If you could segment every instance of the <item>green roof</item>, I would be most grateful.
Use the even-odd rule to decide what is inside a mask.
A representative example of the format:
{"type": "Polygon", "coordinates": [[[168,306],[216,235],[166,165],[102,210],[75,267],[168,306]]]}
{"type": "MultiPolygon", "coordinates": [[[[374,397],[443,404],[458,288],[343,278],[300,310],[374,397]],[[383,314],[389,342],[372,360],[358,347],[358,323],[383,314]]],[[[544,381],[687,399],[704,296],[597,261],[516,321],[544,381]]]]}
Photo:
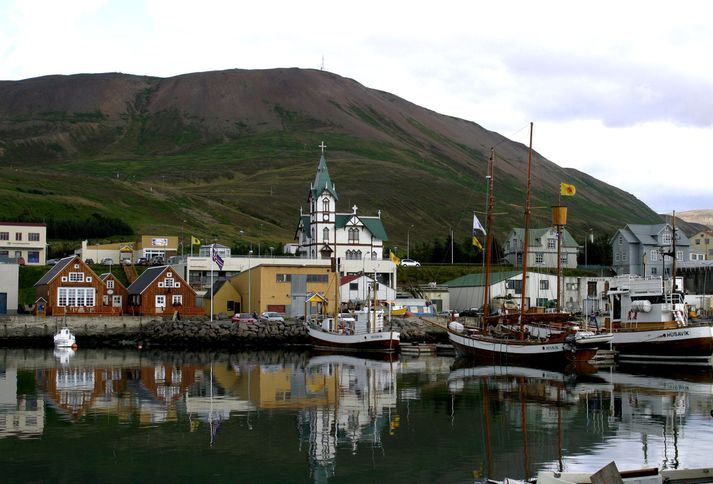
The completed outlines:
{"type": "MultiPolygon", "coordinates": [[[[444,285],[450,288],[457,287],[473,287],[484,286],[485,282],[485,273],[473,273],[471,274],[467,274],[456,279],[444,283],[444,285]]],[[[505,272],[490,273],[489,281],[490,285],[496,284],[505,280],[522,274],[522,271],[509,271],[505,272]]]]}
{"type": "Polygon", "coordinates": [[[344,228],[348,222],[353,217],[357,217],[370,232],[377,238],[383,241],[389,240],[380,217],[376,216],[361,216],[351,213],[353,214],[336,214],[336,228],[344,228]]]}
{"type": "Polygon", "coordinates": [[[330,178],[325,158],[322,153],[317,171],[311,191],[312,198],[316,198],[322,195],[325,190],[331,192],[329,193],[338,201],[338,196],[334,185],[330,178]]]}

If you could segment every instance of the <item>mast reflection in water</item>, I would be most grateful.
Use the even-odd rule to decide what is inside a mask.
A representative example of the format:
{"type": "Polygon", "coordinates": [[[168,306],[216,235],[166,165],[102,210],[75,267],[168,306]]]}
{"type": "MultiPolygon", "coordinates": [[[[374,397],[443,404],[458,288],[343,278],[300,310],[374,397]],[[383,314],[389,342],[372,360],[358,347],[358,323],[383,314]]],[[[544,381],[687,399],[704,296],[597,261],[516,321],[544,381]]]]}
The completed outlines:
{"type": "Polygon", "coordinates": [[[663,468],[701,467],[708,464],[713,438],[713,378],[710,372],[666,374],[618,369],[598,370],[592,367],[563,372],[514,367],[478,366],[447,357],[425,356],[388,361],[349,356],[257,351],[234,354],[79,350],[73,353],[55,353],[51,350],[0,350],[0,461],[4,482],[65,481],[84,475],[111,481],[125,481],[328,482],[470,482],[474,480],[535,477],[539,470],[594,471],[615,458],[619,469],[653,466],[663,468]]]}

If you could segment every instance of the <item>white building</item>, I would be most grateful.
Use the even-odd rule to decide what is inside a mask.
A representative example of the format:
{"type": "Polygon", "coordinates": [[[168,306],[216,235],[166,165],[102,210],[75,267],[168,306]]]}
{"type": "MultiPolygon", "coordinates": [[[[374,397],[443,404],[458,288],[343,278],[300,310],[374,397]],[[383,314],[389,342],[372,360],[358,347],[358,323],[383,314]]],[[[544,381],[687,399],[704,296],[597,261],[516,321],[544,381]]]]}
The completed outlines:
{"type": "MultiPolygon", "coordinates": [[[[340,301],[344,303],[351,303],[357,305],[362,305],[371,300],[374,296],[372,290],[374,279],[362,274],[357,274],[342,277],[340,285],[340,301]]],[[[393,301],[396,296],[396,291],[392,288],[384,284],[379,284],[377,290],[376,299],[379,301],[393,301]]]]}
{"type": "Polygon", "coordinates": [[[19,266],[15,263],[0,263],[0,315],[5,314],[16,314],[18,307],[19,285],[19,266]]]}
{"type": "Polygon", "coordinates": [[[18,262],[21,258],[26,265],[45,265],[46,261],[47,238],[46,237],[46,224],[40,223],[0,222],[0,259],[7,258],[13,259],[18,262]]]}

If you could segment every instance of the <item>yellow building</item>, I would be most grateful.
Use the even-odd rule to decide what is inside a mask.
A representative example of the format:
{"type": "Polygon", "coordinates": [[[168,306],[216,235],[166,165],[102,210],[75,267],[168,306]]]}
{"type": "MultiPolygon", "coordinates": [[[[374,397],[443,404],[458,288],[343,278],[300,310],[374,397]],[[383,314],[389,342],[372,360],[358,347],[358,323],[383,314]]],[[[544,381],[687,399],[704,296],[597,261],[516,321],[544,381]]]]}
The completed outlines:
{"type": "MultiPolygon", "coordinates": [[[[221,280],[214,283],[212,292],[213,314],[226,313],[229,317],[238,312],[247,312],[242,307],[242,297],[230,281],[225,280],[221,280]]],[[[203,304],[204,314],[211,315],[211,293],[209,290],[203,298],[203,304]]]]}
{"type": "MultiPolygon", "coordinates": [[[[322,266],[299,266],[272,264],[262,264],[235,276],[230,280],[232,284],[242,296],[243,303],[241,311],[260,313],[266,311],[273,311],[290,316],[297,316],[304,315],[305,296],[311,293],[323,293],[328,301],[334,301],[337,280],[328,263],[322,266]]],[[[326,312],[331,312],[332,308],[328,307],[326,312]]]]}
{"type": "Polygon", "coordinates": [[[703,254],[705,260],[713,260],[713,231],[702,231],[689,238],[690,242],[690,251],[692,255],[694,253],[699,254],[703,254]]]}

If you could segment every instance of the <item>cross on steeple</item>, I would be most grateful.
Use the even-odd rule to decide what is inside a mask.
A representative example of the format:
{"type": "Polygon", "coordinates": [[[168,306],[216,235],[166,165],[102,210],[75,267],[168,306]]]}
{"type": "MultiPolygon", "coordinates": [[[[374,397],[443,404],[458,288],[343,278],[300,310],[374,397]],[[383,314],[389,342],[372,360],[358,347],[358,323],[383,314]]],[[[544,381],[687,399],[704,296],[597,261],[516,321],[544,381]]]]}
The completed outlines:
{"type": "Polygon", "coordinates": [[[323,153],[324,155],[324,148],[328,147],[324,144],[323,140],[320,145],[317,146],[321,148],[322,155],[323,153]]]}

